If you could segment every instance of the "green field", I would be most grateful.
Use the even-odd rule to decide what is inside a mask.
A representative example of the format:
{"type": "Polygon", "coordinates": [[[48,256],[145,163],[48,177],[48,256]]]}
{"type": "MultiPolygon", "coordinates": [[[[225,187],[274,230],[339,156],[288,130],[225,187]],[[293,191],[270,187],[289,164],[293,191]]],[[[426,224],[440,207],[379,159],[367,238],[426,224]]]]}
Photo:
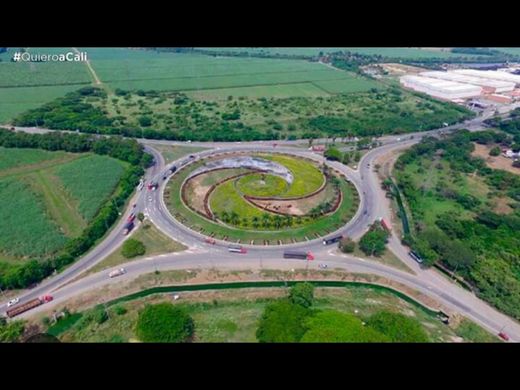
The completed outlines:
{"type": "Polygon", "coordinates": [[[123,172],[124,164],[112,158],[96,155],[46,151],[30,149],[0,148],[0,202],[5,206],[0,209],[0,260],[16,262],[23,258],[44,258],[61,249],[68,240],[79,235],[96,213],[99,207],[113,192],[123,172]]]}
{"type": "MultiPolygon", "coordinates": [[[[0,56],[1,60],[0,65],[0,123],[6,122],[24,111],[38,107],[45,103],[83,86],[91,84],[92,79],[84,63],[76,62],[41,62],[37,63],[19,62],[11,62],[12,55],[19,48],[11,48],[0,56]]],[[[71,52],[71,48],[29,48],[28,53],[39,53],[53,54],[71,52]]]]}
{"type": "Polygon", "coordinates": [[[312,193],[320,188],[323,184],[325,179],[324,176],[315,165],[304,160],[287,156],[277,155],[258,155],[264,158],[276,162],[284,166],[290,170],[293,176],[293,181],[288,190],[280,196],[282,198],[300,196],[312,193]]]}
{"type": "MultiPolygon", "coordinates": [[[[237,291],[230,290],[208,291],[207,294],[212,297],[202,301],[189,293],[183,293],[179,304],[185,307],[195,321],[195,342],[256,342],[256,331],[258,323],[266,305],[275,299],[286,295],[286,288],[250,288],[237,291]]],[[[433,315],[389,292],[365,287],[352,286],[343,288],[316,288],[313,307],[319,310],[335,310],[356,315],[363,320],[382,310],[400,313],[418,320],[432,342],[452,342],[464,333],[464,342],[498,341],[481,328],[465,319],[475,331],[469,333],[464,329],[460,333],[458,328],[453,329],[443,324],[433,315]]],[[[51,327],[50,331],[64,342],[121,342],[136,341],[134,330],[139,311],[147,304],[153,304],[172,300],[166,295],[155,295],[119,304],[109,308],[109,319],[101,324],[88,320],[81,321],[80,318],[88,316],[90,311],[73,314],[70,318],[51,327]],[[126,308],[126,313],[117,315],[117,308],[126,308]]]]}
{"type": "Polygon", "coordinates": [[[285,193],[289,186],[285,180],[277,176],[273,175],[252,174],[243,177],[236,182],[236,189],[240,192],[246,195],[266,197],[269,196],[279,196],[285,193]]]}
{"type": "Polygon", "coordinates": [[[497,48],[492,48],[498,50],[505,53],[520,57],[520,47],[516,47],[508,48],[504,47],[501,47],[497,48]]]}

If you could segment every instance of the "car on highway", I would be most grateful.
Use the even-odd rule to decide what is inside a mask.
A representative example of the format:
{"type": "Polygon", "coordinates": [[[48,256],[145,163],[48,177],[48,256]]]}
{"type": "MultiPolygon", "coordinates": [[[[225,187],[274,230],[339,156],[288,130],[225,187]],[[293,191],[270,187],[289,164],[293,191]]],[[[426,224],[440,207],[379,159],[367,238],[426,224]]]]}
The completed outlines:
{"type": "Polygon", "coordinates": [[[132,206],[132,208],[136,208],[137,204],[135,202],[132,206]]]}
{"type": "Polygon", "coordinates": [[[114,278],[115,277],[120,276],[126,273],[126,272],[125,268],[121,268],[110,272],[108,275],[110,278],[114,278]]]}
{"type": "Polygon", "coordinates": [[[509,341],[510,338],[509,337],[505,332],[501,331],[502,332],[498,333],[498,336],[502,339],[506,341],[509,341]]]}
{"type": "Polygon", "coordinates": [[[193,155],[189,155],[190,160],[191,159],[194,159],[196,157],[193,155]]]}
{"type": "Polygon", "coordinates": [[[149,203],[150,202],[153,200],[151,196],[149,196],[148,199],[149,203]]]}
{"type": "Polygon", "coordinates": [[[210,244],[215,245],[216,243],[215,239],[211,238],[212,237],[207,237],[206,239],[205,237],[205,242],[210,244]]]}
{"type": "Polygon", "coordinates": [[[237,246],[233,245],[228,247],[228,251],[234,253],[239,253],[243,254],[247,253],[247,249],[242,247],[243,246],[237,246]]]}
{"type": "Polygon", "coordinates": [[[136,216],[135,215],[134,213],[131,213],[128,218],[127,221],[128,222],[132,222],[134,221],[136,216]]]}
{"type": "Polygon", "coordinates": [[[8,300],[7,306],[8,308],[19,303],[19,298],[15,298],[13,299],[9,301],[8,300]]]}
{"type": "Polygon", "coordinates": [[[320,270],[321,269],[326,269],[328,267],[327,264],[321,263],[319,265],[320,270]]]}
{"type": "Polygon", "coordinates": [[[421,264],[423,263],[423,259],[415,252],[414,251],[410,251],[408,255],[418,263],[421,264]]]}
{"type": "Polygon", "coordinates": [[[167,178],[167,176],[163,176],[162,179],[162,180],[166,180],[167,178]]]}

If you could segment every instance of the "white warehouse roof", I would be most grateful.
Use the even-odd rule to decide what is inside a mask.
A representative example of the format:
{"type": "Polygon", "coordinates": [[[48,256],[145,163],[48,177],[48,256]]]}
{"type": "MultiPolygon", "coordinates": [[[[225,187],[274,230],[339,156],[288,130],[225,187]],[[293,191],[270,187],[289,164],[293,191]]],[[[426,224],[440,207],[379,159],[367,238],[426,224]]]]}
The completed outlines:
{"type": "Polygon", "coordinates": [[[471,69],[460,69],[458,70],[454,70],[453,72],[460,74],[477,77],[488,79],[501,80],[506,81],[513,82],[520,85],[520,75],[517,75],[506,72],[490,71],[483,71],[471,69]]]}
{"type": "Polygon", "coordinates": [[[506,92],[514,90],[515,86],[515,83],[506,81],[491,79],[486,79],[482,78],[458,73],[438,71],[429,71],[420,73],[420,76],[430,77],[433,78],[458,82],[476,85],[493,88],[498,92],[506,92]]]}
{"type": "Polygon", "coordinates": [[[483,89],[479,86],[432,78],[412,75],[407,75],[400,78],[401,83],[406,87],[437,97],[445,99],[458,99],[471,97],[480,95],[483,89]]]}

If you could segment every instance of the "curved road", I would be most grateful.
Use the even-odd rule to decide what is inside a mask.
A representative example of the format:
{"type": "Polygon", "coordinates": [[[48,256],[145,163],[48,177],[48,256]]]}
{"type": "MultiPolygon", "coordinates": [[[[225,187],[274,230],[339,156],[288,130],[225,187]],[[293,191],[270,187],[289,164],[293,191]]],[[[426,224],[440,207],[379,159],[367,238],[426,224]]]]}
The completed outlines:
{"type": "MultiPolygon", "coordinates": [[[[272,142],[228,143],[185,143],[162,141],[141,140],[148,152],[154,155],[156,163],[146,174],[146,181],[155,180],[160,184],[159,190],[151,192],[145,189],[135,194],[125,215],[101,243],[63,272],[48,279],[19,297],[21,302],[52,292],[55,300],[21,315],[25,317],[63,302],[77,295],[96,288],[157,270],[203,268],[251,269],[256,268],[285,269],[309,267],[316,268],[318,263],[324,262],[331,268],[343,269],[353,273],[374,274],[410,287],[434,299],[447,308],[465,315],[495,334],[503,329],[513,341],[520,341],[520,325],[484,302],[468,291],[464,290],[433,270],[422,270],[407,254],[407,249],[402,246],[398,237],[391,236],[389,248],[414,271],[414,275],[377,263],[341,254],[333,248],[323,246],[321,239],[289,245],[300,249],[312,251],[316,258],[316,262],[282,259],[283,246],[248,246],[248,254],[230,254],[227,250],[228,243],[220,241],[215,245],[206,244],[203,236],[176,221],[170,214],[163,201],[164,182],[162,176],[167,169],[162,155],[153,148],[153,144],[178,144],[208,147],[212,149],[193,154],[198,158],[207,155],[229,151],[265,150],[296,154],[324,162],[323,157],[293,146],[306,141],[279,141],[275,147],[272,142]],[[136,204],[135,210],[141,211],[164,233],[189,247],[188,251],[149,258],[125,264],[127,274],[113,280],[107,277],[109,270],[96,273],[74,281],[79,275],[102,260],[118,247],[126,237],[121,233],[127,214],[133,211],[131,204],[136,204]]],[[[409,147],[426,136],[435,136],[462,128],[477,131],[483,129],[482,122],[491,115],[487,115],[456,125],[426,132],[393,136],[386,136],[379,139],[382,145],[365,154],[355,170],[336,162],[326,162],[332,167],[342,173],[354,183],[360,194],[360,203],[357,213],[351,221],[337,232],[356,238],[360,237],[371,223],[381,216],[387,218],[389,214],[388,201],[373,170],[374,161],[385,154],[409,147]]],[[[178,166],[184,158],[169,164],[178,166]]],[[[0,312],[5,311],[5,303],[0,306],[0,312]]]]}

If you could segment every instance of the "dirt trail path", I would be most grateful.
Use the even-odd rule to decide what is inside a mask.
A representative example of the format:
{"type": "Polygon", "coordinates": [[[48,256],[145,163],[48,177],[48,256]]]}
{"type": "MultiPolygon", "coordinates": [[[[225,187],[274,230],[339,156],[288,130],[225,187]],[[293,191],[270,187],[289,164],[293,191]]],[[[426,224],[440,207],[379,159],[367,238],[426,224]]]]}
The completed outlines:
{"type": "MultiPolygon", "coordinates": [[[[89,70],[89,71],[94,79],[96,85],[101,85],[102,83],[95,71],[91,65],[89,60],[87,58],[86,65],[89,70]]],[[[79,50],[76,48],[71,48],[78,54],[80,54],[79,50]]]]}

